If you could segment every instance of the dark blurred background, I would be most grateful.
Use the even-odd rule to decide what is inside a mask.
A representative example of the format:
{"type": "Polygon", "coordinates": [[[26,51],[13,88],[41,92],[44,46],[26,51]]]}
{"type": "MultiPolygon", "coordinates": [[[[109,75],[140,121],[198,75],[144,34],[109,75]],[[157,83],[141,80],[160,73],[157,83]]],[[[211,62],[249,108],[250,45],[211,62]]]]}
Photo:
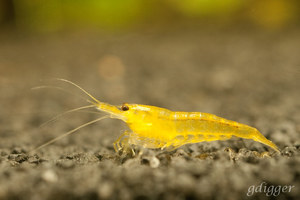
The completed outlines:
{"type": "Polygon", "coordinates": [[[0,22],[1,28],[7,27],[21,31],[44,32],[55,32],[64,30],[93,29],[123,30],[134,27],[146,27],[158,25],[174,24],[179,22],[184,23],[191,23],[203,26],[217,23],[224,26],[242,24],[252,25],[266,29],[282,29],[291,25],[299,24],[300,14],[300,2],[297,0],[242,0],[188,0],[184,1],[178,0],[154,0],[150,1],[136,0],[50,0],[0,0],[0,22]]]}

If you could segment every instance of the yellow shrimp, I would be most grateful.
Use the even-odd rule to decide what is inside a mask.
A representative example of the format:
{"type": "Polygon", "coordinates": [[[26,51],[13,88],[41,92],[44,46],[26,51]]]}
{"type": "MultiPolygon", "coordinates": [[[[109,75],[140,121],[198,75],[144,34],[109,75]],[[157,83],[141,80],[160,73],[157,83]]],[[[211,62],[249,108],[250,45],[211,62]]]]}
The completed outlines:
{"type": "MultiPolygon", "coordinates": [[[[141,146],[145,148],[158,148],[162,149],[173,150],[183,145],[193,143],[206,142],[220,140],[226,140],[234,136],[247,139],[251,139],[266,145],[279,152],[279,148],[274,143],[267,139],[255,128],[233,121],[222,118],[212,114],[197,112],[179,112],[171,111],[167,109],[153,106],[136,104],[131,104],[125,103],[119,106],[111,105],[107,103],[101,102],[88,93],[83,89],[77,85],[67,80],[59,79],[77,87],[89,96],[92,100],[92,104],[99,110],[109,114],[109,118],[115,118],[124,121],[129,127],[131,131],[125,131],[114,143],[114,148],[116,152],[131,145],[141,146]]],[[[100,120],[103,118],[98,119],[83,125],[67,133],[67,135],[85,126],[100,120]]],[[[57,138],[41,146],[44,146],[57,140],[57,138]]]]}
{"type": "Polygon", "coordinates": [[[233,136],[253,140],[264,144],[272,148],[277,151],[280,151],[274,143],[267,139],[255,128],[233,121],[222,118],[212,114],[197,112],[176,112],[166,109],[153,106],[136,104],[129,104],[125,103],[120,107],[101,102],[97,105],[97,109],[109,113],[115,118],[117,118],[125,122],[131,130],[130,132],[124,132],[113,145],[116,151],[120,150],[124,145],[131,144],[137,145],[146,148],[157,148],[173,150],[183,145],[191,143],[195,143],[229,139],[233,136]]]}

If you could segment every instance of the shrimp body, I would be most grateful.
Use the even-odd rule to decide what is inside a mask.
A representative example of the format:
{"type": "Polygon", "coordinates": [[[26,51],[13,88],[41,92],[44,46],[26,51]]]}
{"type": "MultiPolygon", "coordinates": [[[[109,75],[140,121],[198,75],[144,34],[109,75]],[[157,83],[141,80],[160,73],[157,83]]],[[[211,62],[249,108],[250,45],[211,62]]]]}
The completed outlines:
{"type": "Polygon", "coordinates": [[[66,112],[67,113],[91,107],[95,107],[99,110],[108,114],[108,115],[102,117],[84,124],[64,134],[45,143],[34,150],[34,151],[52,143],[82,128],[106,118],[115,118],[124,121],[129,127],[131,131],[125,131],[114,143],[114,147],[116,151],[127,148],[131,145],[137,145],[146,148],[157,148],[171,150],[175,149],[183,145],[191,143],[205,142],[220,140],[226,140],[234,136],[247,139],[251,139],[266,145],[279,152],[278,147],[271,141],[267,139],[255,128],[233,121],[222,118],[212,114],[197,112],[176,112],[163,108],[153,106],[136,104],[129,104],[125,103],[119,106],[111,105],[98,100],[82,88],[74,83],[64,79],[57,79],[59,80],[73,85],[90,97],[89,101],[92,105],[80,107],[66,112]]]}
{"type": "Polygon", "coordinates": [[[124,146],[132,144],[145,147],[146,148],[157,148],[173,150],[185,144],[202,142],[207,141],[225,140],[229,139],[233,136],[253,140],[264,144],[272,148],[277,151],[279,151],[278,147],[273,143],[267,139],[255,128],[233,121],[222,118],[212,114],[197,112],[176,112],[163,108],[152,106],[136,104],[128,104],[126,103],[121,106],[113,106],[109,104],[101,102],[97,104],[97,108],[102,111],[110,113],[113,118],[117,118],[127,123],[131,131],[123,133],[114,144],[115,150],[117,151],[124,146]]]}

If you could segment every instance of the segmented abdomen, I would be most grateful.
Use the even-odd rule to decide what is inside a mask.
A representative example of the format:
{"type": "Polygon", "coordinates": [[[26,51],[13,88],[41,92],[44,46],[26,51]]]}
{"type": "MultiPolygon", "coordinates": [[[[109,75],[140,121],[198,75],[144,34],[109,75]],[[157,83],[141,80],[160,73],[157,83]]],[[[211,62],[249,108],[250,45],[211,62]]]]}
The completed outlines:
{"type": "Polygon", "coordinates": [[[212,114],[196,112],[174,112],[173,117],[174,125],[176,130],[173,134],[173,141],[170,141],[170,145],[175,146],[180,146],[189,143],[195,143],[204,141],[225,140],[230,138],[234,135],[236,136],[245,138],[253,129],[253,128],[243,124],[233,121],[222,118],[212,114]]]}
{"type": "Polygon", "coordinates": [[[185,134],[209,134],[232,133],[237,131],[242,132],[247,131],[252,128],[251,127],[240,123],[222,118],[212,114],[195,112],[174,112],[173,119],[169,119],[173,121],[176,128],[176,132],[178,133],[185,134]]]}

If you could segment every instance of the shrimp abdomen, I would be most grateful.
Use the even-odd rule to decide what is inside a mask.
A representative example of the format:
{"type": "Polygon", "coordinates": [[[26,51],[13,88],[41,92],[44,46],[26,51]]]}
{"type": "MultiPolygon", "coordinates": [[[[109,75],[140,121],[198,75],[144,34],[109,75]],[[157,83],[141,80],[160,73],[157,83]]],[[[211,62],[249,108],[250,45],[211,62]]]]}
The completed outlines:
{"type": "Polygon", "coordinates": [[[251,139],[266,145],[272,148],[277,151],[279,151],[278,147],[272,142],[264,137],[257,129],[244,124],[222,118],[212,114],[195,112],[191,113],[185,112],[173,112],[173,118],[176,128],[176,135],[173,142],[168,143],[174,146],[179,146],[190,143],[196,143],[206,141],[226,140],[234,136],[246,139],[251,139]]]}

